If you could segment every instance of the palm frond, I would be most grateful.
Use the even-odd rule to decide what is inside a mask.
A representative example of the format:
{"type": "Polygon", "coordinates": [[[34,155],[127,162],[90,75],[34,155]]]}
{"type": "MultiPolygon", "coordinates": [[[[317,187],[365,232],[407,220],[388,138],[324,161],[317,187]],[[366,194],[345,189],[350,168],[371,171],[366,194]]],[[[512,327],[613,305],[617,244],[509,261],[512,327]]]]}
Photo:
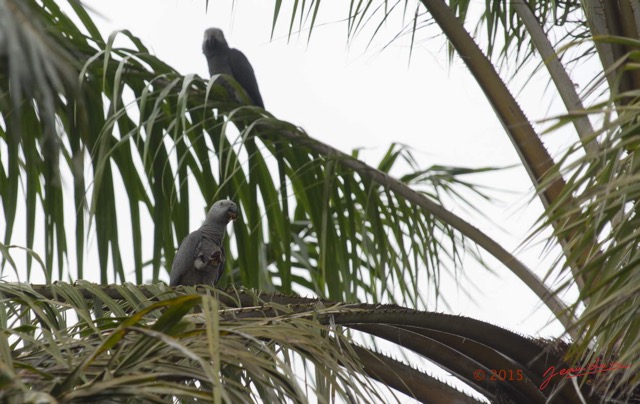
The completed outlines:
{"type": "MultiPolygon", "coordinates": [[[[9,85],[10,73],[4,74],[0,83],[8,96],[1,110],[8,121],[20,112],[34,128],[8,125],[0,134],[10,148],[8,177],[27,181],[27,248],[31,248],[35,234],[36,201],[39,197],[52,220],[47,220],[45,265],[50,280],[57,266],[58,277],[84,278],[85,238],[95,232],[101,283],[130,280],[127,271],[134,270],[135,283],[142,283],[145,265],[152,267],[151,280],[157,281],[173,261],[176,245],[189,233],[189,220],[199,214],[188,210],[201,195],[203,209],[217,199],[231,197],[241,206],[243,220],[237,222],[227,246],[233,252],[227,262],[223,284],[239,283],[264,290],[306,290],[337,300],[401,301],[417,308],[427,296],[418,294],[421,279],[427,279],[436,298],[442,268],[460,269],[462,250],[456,248],[473,230],[438,205],[441,193],[459,199],[455,190],[470,187],[455,178],[472,172],[463,168],[431,173],[413,165],[414,172],[400,174],[410,185],[420,187],[420,193],[388,177],[400,159],[410,160],[409,150],[391,148],[380,164],[381,171],[361,164],[355,172],[349,156],[331,149],[303,146],[310,138],[301,130],[258,109],[239,105],[215,76],[207,82],[195,76],[184,77],[152,55],[130,31],[115,32],[104,42],[80,8],[76,10],[91,36],[61,37],[66,48],[75,49],[75,58],[82,66],[70,65],[78,78],[74,92],[55,97],[56,132],[63,164],[73,173],[77,275],[65,270],[68,237],[63,225],[63,206],[72,198],[59,183],[38,175],[41,166],[56,166],[57,160],[36,144],[49,124],[38,119],[39,102],[12,104],[17,96],[9,85]],[[130,235],[124,243],[120,211],[130,215],[130,235]],[[126,202],[117,202],[120,182],[126,190],[126,202]],[[153,241],[152,253],[143,249],[143,238],[153,241]],[[131,246],[133,258],[122,256],[125,244],[131,246]],[[131,48],[115,46],[119,38],[129,41],[131,48]],[[416,211],[416,200],[429,209],[416,211]],[[54,266],[54,247],[58,258],[54,266]]],[[[15,216],[13,188],[2,194],[9,225],[15,216]]],[[[54,22],[58,16],[46,10],[37,17],[54,22]]],[[[501,249],[503,262],[518,262],[501,249]]],[[[548,292],[530,278],[540,294],[548,292]]]]}
{"type": "MultiPolygon", "coordinates": [[[[584,337],[571,353],[573,358],[581,357],[586,364],[592,362],[597,358],[631,364],[630,370],[621,377],[609,377],[612,390],[632,391],[640,382],[634,377],[640,370],[636,363],[639,355],[636,330],[640,313],[637,306],[639,278],[637,250],[638,229],[637,201],[640,196],[637,185],[639,176],[635,156],[637,148],[638,110],[632,104],[624,108],[613,108],[616,103],[613,99],[609,102],[594,106],[591,112],[595,115],[609,115],[597,133],[602,146],[600,152],[593,154],[579,155],[574,147],[564,157],[567,161],[567,192],[574,194],[579,206],[573,214],[579,214],[582,220],[573,222],[563,231],[577,231],[580,235],[571,246],[573,254],[558,262],[567,265],[579,255],[590,256],[581,272],[588,282],[579,299],[572,307],[573,311],[580,313],[577,328],[584,337]],[[594,340],[596,348],[589,355],[581,356],[594,340]],[[593,245],[597,246],[599,252],[592,250],[593,245]]],[[[550,220],[566,220],[566,216],[560,213],[549,213],[550,220]]],[[[571,283],[566,282],[558,286],[561,290],[569,287],[571,283]]],[[[562,123],[566,124],[569,120],[563,118],[562,123]]]]}
{"type": "Polygon", "coordinates": [[[417,311],[393,305],[345,304],[277,294],[255,294],[248,290],[229,289],[223,292],[208,287],[171,289],[162,284],[139,287],[128,285],[103,287],[85,282],[77,286],[62,283],[39,287],[1,283],[3,362],[7,364],[5,398],[26,393],[26,389],[62,400],[130,397],[136,389],[146,400],[161,401],[169,397],[213,399],[213,394],[226,401],[249,400],[305,401],[305,383],[322,400],[327,399],[319,385],[329,386],[328,391],[345,399],[382,399],[384,393],[372,386],[370,377],[417,398],[435,395],[473,401],[468,397],[402,362],[381,356],[347,337],[344,330],[349,329],[385,339],[430,360],[451,372],[479,393],[493,400],[503,399],[543,403],[552,395],[567,403],[580,402],[580,395],[596,400],[599,393],[584,385],[580,393],[565,379],[545,377],[550,367],[569,367],[562,359],[566,345],[530,339],[489,324],[463,317],[417,311]],[[305,370],[313,369],[317,384],[303,382],[292,355],[305,363],[305,370]],[[493,377],[492,369],[513,369],[513,376],[493,377]],[[384,373],[376,363],[388,364],[384,373]],[[95,314],[98,308],[104,313],[100,318],[95,314]],[[414,378],[399,378],[409,374],[414,378]]]}

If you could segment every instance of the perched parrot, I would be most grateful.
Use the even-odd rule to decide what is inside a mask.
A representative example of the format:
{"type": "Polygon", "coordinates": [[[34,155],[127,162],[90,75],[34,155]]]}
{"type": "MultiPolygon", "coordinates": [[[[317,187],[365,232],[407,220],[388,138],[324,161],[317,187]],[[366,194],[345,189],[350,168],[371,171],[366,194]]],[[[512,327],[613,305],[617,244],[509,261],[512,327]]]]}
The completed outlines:
{"type": "Polygon", "coordinates": [[[181,243],[174,259],[170,275],[170,286],[206,284],[214,286],[219,279],[224,269],[225,254],[223,243],[227,224],[238,217],[238,209],[235,203],[229,200],[219,200],[211,207],[202,226],[188,235],[181,243]]]}
{"type": "Polygon", "coordinates": [[[221,74],[226,74],[233,77],[243,88],[252,100],[253,104],[264,109],[264,104],[258,86],[254,71],[247,57],[240,51],[234,48],[230,48],[225,39],[222,31],[217,28],[209,28],[204,32],[203,52],[207,59],[210,75],[221,74]]]}

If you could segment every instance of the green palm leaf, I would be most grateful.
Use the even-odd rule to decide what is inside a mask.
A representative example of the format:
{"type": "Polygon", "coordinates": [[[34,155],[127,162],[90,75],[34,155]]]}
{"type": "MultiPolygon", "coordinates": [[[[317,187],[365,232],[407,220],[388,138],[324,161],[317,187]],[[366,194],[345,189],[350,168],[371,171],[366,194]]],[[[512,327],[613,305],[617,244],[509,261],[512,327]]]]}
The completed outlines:
{"type": "MultiPolygon", "coordinates": [[[[563,402],[631,398],[638,386],[638,276],[636,207],[638,110],[640,21],[633,2],[578,3],[573,1],[516,3],[486,2],[477,14],[471,1],[351,2],[346,19],[349,38],[365,33],[375,37],[396,12],[406,18],[396,37],[410,33],[412,48],[419,28],[431,17],[447,37],[451,56],[460,53],[504,125],[546,209],[539,229],[552,228],[549,245],[563,247],[557,265],[566,281],[559,289],[578,287],[580,295],[569,307],[545,285],[549,277],[542,281],[497,242],[447,209],[446,200],[465,204],[469,192],[488,197],[462,176],[487,170],[454,167],[422,169],[407,147],[392,145],[376,168],[314,139],[299,128],[256,108],[239,105],[218,77],[183,76],[155,56],[128,30],[103,38],[80,2],[68,0],[75,19],[69,18],[54,1],[0,0],[0,145],[8,154],[0,156],[0,193],[5,221],[2,256],[16,271],[14,237],[19,209],[25,211],[26,279],[32,279],[33,257],[44,268],[46,281],[71,277],[72,266],[85,278],[86,239],[95,235],[100,281],[125,283],[110,290],[82,281],[76,287],[61,283],[42,293],[25,286],[3,284],[0,385],[15,400],[142,399],[303,401],[309,384],[300,384],[293,365],[299,357],[316,384],[311,389],[322,399],[380,398],[372,378],[417,398],[437,395],[445,401],[469,399],[408,365],[357,345],[343,330],[385,338],[434,361],[490,400],[546,401],[549,393],[537,389],[546,363],[535,363],[541,355],[586,365],[595,359],[629,364],[629,372],[604,374],[592,392],[582,378],[579,392],[567,384],[553,383],[563,402]],[[491,254],[530,287],[563,323],[573,342],[568,346],[535,342],[469,319],[445,317],[393,307],[343,306],[333,301],[396,302],[420,308],[430,296],[443,299],[438,287],[443,270],[460,270],[464,250],[476,256],[477,245],[491,254]],[[205,291],[203,296],[169,290],[161,284],[143,289],[123,281],[142,283],[148,266],[154,283],[170,268],[177,244],[188,232],[194,201],[205,207],[225,196],[236,200],[243,213],[226,242],[229,253],[222,285],[239,285],[267,291],[304,292],[331,299],[320,305],[292,296],[205,291]],[[570,122],[581,140],[555,160],[545,150],[540,137],[497,72],[513,57],[517,68],[533,61],[546,68],[568,112],[547,128],[553,132],[570,122]],[[525,370],[527,383],[477,383],[472,371],[509,366],[525,370]],[[602,66],[589,89],[579,94],[573,86],[571,68],[597,54],[602,66]],[[42,260],[34,249],[38,212],[44,215],[42,260]],[[75,235],[65,229],[65,205],[74,207],[75,235]],[[466,33],[476,14],[476,33],[486,28],[486,41],[476,41],[466,33]],[[423,389],[406,383],[400,375],[420,379],[423,389]],[[65,172],[71,172],[73,195],[65,188],[65,172]],[[243,358],[241,367],[225,354],[243,358]],[[398,168],[401,161],[409,162],[408,172],[398,168]],[[131,225],[120,219],[127,208],[131,225]],[[131,246],[133,259],[127,258],[124,246],[131,246]],[[378,371],[382,362],[394,372],[378,371]],[[129,47],[115,45],[124,36],[129,47]],[[201,315],[188,311],[198,303],[201,315]],[[77,256],[68,257],[72,242],[77,256]]],[[[312,29],[319,19],[319,1],[295,4],[287,29],[312,29]]],[[[279,2],[274,11],[274,31],[281,11],[279,2]]]]}

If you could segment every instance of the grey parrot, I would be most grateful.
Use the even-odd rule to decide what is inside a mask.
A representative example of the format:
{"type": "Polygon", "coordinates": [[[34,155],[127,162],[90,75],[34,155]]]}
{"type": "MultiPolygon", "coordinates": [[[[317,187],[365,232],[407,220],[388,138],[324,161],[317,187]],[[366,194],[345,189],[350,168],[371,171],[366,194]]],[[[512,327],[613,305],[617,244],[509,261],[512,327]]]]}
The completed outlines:
{"type": "Polygon", "coordinates": [[[226,74],[232,76],[243,88],[250,97],[254,105],[258,106],[264,109],[264,104],[258,86],[254,71],[247,57],[240,51],[234,48],[229,48],[222,31],[217,28],[209,28],[204,32],[203,52],[207,59],[210,75],[221,74],[226,74]]]}
{"type": "Polygon", "coordinates": [[[229,200],[219,200],[211,207],[202,226],[198,229],[186,236],[180,245],[174,259],[170,275],[170,286],[206,284],[213,286],[217,283],[224,269],[225,254],[223,244],[227,224],[238,217],[238,209],[235,203],[229,200]]]}

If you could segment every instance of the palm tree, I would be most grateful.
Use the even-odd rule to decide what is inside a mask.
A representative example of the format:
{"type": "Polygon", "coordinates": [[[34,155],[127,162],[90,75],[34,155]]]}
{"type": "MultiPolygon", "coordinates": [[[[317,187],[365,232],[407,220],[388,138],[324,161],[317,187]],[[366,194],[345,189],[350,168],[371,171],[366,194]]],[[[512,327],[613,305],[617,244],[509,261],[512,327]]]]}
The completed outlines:
{"type": "MultiPolygon", "coordinates": [[[[217,80],[181,75],[153,55],[128,30],[104,39],[80,2],[69,0],[73,21],[52,1],[0,0],[0,134],[7,153],[0,158],[0,189],[6,223],[2,255],[10,265],[19,189],[25,194],[28,280],[34,256],[46,272],[48,283],[63,276],[70,239],[75,245],[78,279],[83,278],[86,234],[95,226],[102,284],[111,278],[126,282],[126,270],[133,266],[136,284],[142,284],[142,268],[152,266],[154,283],[173,260],[176,242],[188,234],[189,200],[198,191],[207,203],[229,195],[241,205],[243,220],[236,223],[227,250],[240,252],[227,261],[222,292],[211,288],[168,288],[165,284],[100,286],[83,281],[36,286],[1,283],[0,392],[7,401],[114,401],[225,400],[303,401],[311,391],[323,402],[338,397],[348,401],[389,399],[374,380],[423,401],[450,402],[475,400],[402,361],[381,355],[363,334],[384,339],[434,361],[484,397],[497,402],[590,402],[631,400],[639,383],[637,227],[634,152],[637,146],[639,73],[635,61],[639,48],[640,12],[633,1],[605,2],[600,6],[574,2],[487,2],[477,27],[487,28],[486,43],[477,43],[467,32],[470,2],[421,1],[414,6],[412,33],[426,14],[444,32],[453,55],[459,54],[486,95],[514,145],[546,210],[539,229],[553,229],[548,243],[562,247],[556,266],[569,280],[555,291],[497,242],[447,209],[440,195],[456,196],[461,188],[475,189],[457,176],[471,171],[455,167],[423,170],[407,150],[394,145],[376,168],[316,140],[291,123],[281,121],[261,109],[239,105],[217,80]],[[532,290],[565,327],[569,343],[533,340],[476,320],[376,304],[385,300],[418,308],[422,298],[414,279],[425,270],[436,292],[441,269],[460,262],[460,250],[478,246],[496,258],[532,290]],[[495,67],[515,53],[522,64],[537,61],[545,69],[568,111],[549,130],[572,125],[579,140],[558,160],[551,157],[495,67]],[[603,68],[587,93],[577,94],[567,66],[597,54],[603,68]],[[116,176],[124,181],[131,220],[131,238],[119,239],[116,176]],[[574,378],[549,377],[549,368],[587,367],[595,361],[611,372],[574,378]],[[37,212],[44,214],[46,247],[43,260],[33,249],[37,212]],[[143,261],[143,216],[153,218],[153,254],[148,262],[143,261]],[[397,179],[388,174],[399,158],[410,159],[415,171],[397,179]],[[75,234],[65,227],[64,203],[75,205],[75,234]],[[63,167],[73,175],[74,196],[62,192],[63,167]],[[133,244],[134,263],[125,265],[119,252],[123,243],[133,244]],[[564,303],[557,292],[577,286],[579,298],[564,303]],[[115,48],[115,35],[128,36],[134,48],[115,48]],[[291,296],[293,289],[314,292],[318,300],[291,296]],[[562,61],[563,52],[578,49],[581,57],[562,61]]],[[[382,22],[397,9],[382,2],[353,3],[347,19],[351,36],[376,18],[382,22]]],[[[313,1],[300,15],[294,10],[290,25],[319,11],[313,1]]]]}

